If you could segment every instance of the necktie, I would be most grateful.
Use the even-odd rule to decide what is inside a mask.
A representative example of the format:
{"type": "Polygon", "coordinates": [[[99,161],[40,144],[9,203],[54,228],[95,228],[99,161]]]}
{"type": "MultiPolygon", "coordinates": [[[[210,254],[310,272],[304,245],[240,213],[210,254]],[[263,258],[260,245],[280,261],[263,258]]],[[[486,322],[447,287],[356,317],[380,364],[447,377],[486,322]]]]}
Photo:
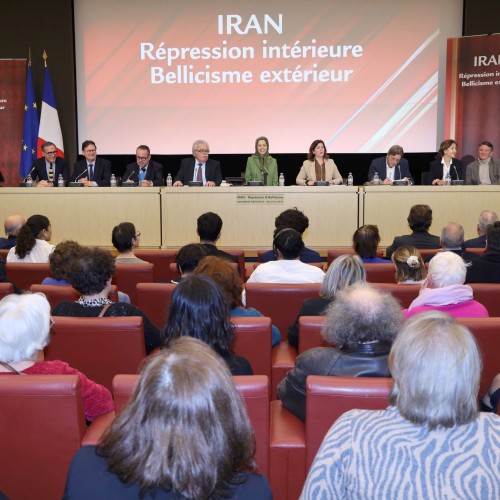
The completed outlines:
{"type": "Polygon", "coordinates": [[[93,171],[93,164],[89,164],[89,180],[92,181],[93,181],[93,176],[94,178],[93,171]]]}
{"type": "Polygon", "coordinates": [[[202,173],[202,164],[200,163],[196,164],[198,165],[197,177],[196,180],[200,182],[204,181],[203,180],[202,173]]]}
{"type": "Polygon", "coordinates": [[[48,176],[48,180],[49,182],[53,182],[54,178],[54,174],[53,165],[55,164],[51,163],[50,164],[48,176]]]}
{"type": "Polygon", "coordinates": [[[140,169],[139,176],[139,180],[141,183],[144,179],[145,181],[146,173],[146,167],[141,167],[140,169]]]}

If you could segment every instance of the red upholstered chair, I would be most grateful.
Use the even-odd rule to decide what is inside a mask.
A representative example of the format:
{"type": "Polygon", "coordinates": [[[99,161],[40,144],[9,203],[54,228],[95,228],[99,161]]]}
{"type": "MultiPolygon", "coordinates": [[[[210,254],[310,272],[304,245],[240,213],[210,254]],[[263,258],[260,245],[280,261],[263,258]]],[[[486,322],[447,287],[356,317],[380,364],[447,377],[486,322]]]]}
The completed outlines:
{"type": "Polygon", "coordinates": [[[371,283],[395,283],[395,266],[390,263],[364,263],[365,267],[367,276],[367,281],[371,283]]]}
{"type": "Polygon", "coordinates": [[[73,367],[79,370],[91,379],[111,389],[113,376],[120,373],[137,373],[139,367],[146,356],[143,329],[143,317],[114,317],[92,318],[66,317],[58,316],[53,318],[55,322],[52,327],[51,343],[45,348],[45,360],[61,360],[67,362],[73,367]]]}
{"type": "Polygon", "coordinates": [[[244,250],[240,249],[238,249],[224,248],[223,250],[228,253],[236,257],[237,257],[238,261],[237,265],[237,269],[239,272],[242,279],[245,280],[245,255],[244,250]]]}
{"type": "Polygon", "coordinates": [[[481,380],[479,394],[480,398],[484,394],[494,376],[500,372],[500,317],[491,317],[489,318],[459,318],[458,322],[470,329],[477,341],[481,352],[483,365],[481,376],[481,380]]]}
{"type": "Polygon", "coordinates": [[[465,251],[468,252],[475,253],[479,255],[482,255],[483,251],[484,253],[485,248],[466,248],[465,251]]]}
{"type": "Polygon", "coordinates": [[[487,309],[489,313],[490,317],[500,317],[500,284],[492,283],[471,283],[470,285],[473,289],[474,299],[484,305],[487,309]]]}
{"type": "Polygon", "coordinates": [[[6,296],[13,293],[13,286],[11,283],[5,282],[7,283],[0,283],[0,300],[4,298],[6,296]]]}
{"type": "Polygon", "coordinates": [[[420,284],[408,284],[400,285],[396,283],[370,283],[375,287],[381,290],[391,293],[400,303],[403,308],[408,308],[411,303],[418,295],[421,287],[420,284]]]}
{"type": "Polygon", "coordinates": [[[432,257],[438,253],[440,249],[418,249],[421,255],[423,260],[424,260],[427,258],[432,257]]]}
{"type": "Polygon", "coordinates": [[[29,290],[32,284],[40,284],[44,278],[52,276],[51,275],[48,263],[28,263],[10,262],[6,264],[6,271],[9,280],[22,290],[29,290]]]}
{"type": "Polygon", "coordinates": [[[86,431],[86,427],[80,387],[80,381],[78,375],[30,375],[28,376],[0,376],[0,434],[1,452],[3,456],[0,474],[0,490],[10,498],[15,499],[46,498],[62,498],[68,469],[71,459],[79,448],[86,431]]]}
{"type": "Polygon", "coordinates": [[[175,288],[176,284],[172,283],[139,283],[136,288],[137,298],[137,306],[148,318],[154,325],[161,329],[166,323],[168,316],[168,311],[172,294],[175,288]]]}
{"type": "Polygon", "coordinates": [[[141,259],[154,264],[154,282],[170,282],[173,278],[170,271],[170,264],[175,263],[175,259],[177,252],[176,250],[158,249],[142,249],[134,249],[134,254],[141,259]]]}
{"type": "MultiPolygon", "coordinates": [[[[59,303],[65,301],[75,301],[79,298],[81,294],[71,286],[48,285],[38,284],[33,284],[30,288],[31,292],[36,293],[44,293],[48,300],[52,309],[59,303]]],[[[118,293],[116,285],[112,285],[108,297],[114,302],[118,302],[118,293]]]]}
{"type": "Polygon", "coordinates": [[[137,305],[136,287],[138,283],[154,283],[154,265],[149,263],[150,264],[117,264],[115,274],[113,278],[113,283],[116,284],[119,290],[129,295],[132,304],[137,305]]]}
{"type": "Polygon", "coordinates": [[[298,352],[299,356],[303,352],[311,348],[329,346],[322,337],[320,333],[325,321],[325,316],[302,316],[299,320],[299,339],[298,352]]]}
{"type": "Polygon", "coordinates": [[[0,249],[0,256],[6,263],[7,256],[10,249],[0,249]]]}
{"type": "Polygon", "coordinates": [[[234,352],[238,355],[245,357],[249,362],[255,375],[265,375],[271,380],[272,355],[271,338],[271,320],[267,317],[232,317],[231,321],[235,326],[235,339],[233,345],[234,352]]]}

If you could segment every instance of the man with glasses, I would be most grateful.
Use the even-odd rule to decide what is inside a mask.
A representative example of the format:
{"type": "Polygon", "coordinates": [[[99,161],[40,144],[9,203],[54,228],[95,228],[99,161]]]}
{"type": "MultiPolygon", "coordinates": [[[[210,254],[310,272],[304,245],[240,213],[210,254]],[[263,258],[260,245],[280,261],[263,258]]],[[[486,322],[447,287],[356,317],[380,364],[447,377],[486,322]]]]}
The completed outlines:
{"type": "Polygon", "coordinates": [[[73,173],[70,178],[70,181],[75,182],[82,182],[86,187],[105,186],[110,186],[111,170],[111,163],[107,160],[97,156],[96,145],[94,141],[90,140],[87,140],[82,143],[82,153],[84,158],[75,164],[73,173]]]}
{"type": "Polygon", "coordinates": [[[369,168],[368,179],[371,183],[375,174],[377,173],[381,183],[386,184],[391,184],[396,180],[404,180],[413,183],[413,179],[409,169],[409,164],[407,160],[403,158],[404,152],[402,147],[398,145],[394,145],[389,150],[386,156],[374,159],[369,168]]]}
{"type": "Polygon", "coordinates": [[[66,186],[69,176],[69,165],[66,160],[57,156],[58,154],[55,144],[51,142],[44,142],[41,147],[43,156],[34,161],[30,172],[34,181],[38,180],[37,187],[57,187],[58,183],[59,175],[62,175],[66,186]]]}
{"type": "Polygon", "coordinates": [[[151,160],[150,148],[146,145],[139,145],[136,150],[136,162],[127,165],[126,170],[122,178],[122,182],[127,181],[132,181],[136,182],[138,186],[144,187],[161,186],[164,184],[163,175],[163,166],[159,163],[151,160]]]}
{"type": "Polygon", "coordinates": [[[215,160],[209,159],[210,152],[208,143],[203,140],[198,140],[193,143],[192,150],[193,158],[186,158],[181,161],[180,169],[174,179],[174,187],[186,185],[191,181],[202,182],[204,186],[212,187],[221,185],[222,177],[220,163],[215,160]]]}

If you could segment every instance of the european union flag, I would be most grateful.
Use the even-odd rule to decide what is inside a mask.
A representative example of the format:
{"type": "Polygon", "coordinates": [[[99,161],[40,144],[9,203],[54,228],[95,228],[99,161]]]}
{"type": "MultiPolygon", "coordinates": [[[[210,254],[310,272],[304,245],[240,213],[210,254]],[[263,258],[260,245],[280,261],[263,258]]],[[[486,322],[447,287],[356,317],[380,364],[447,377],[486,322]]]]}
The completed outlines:
{"type": "Polygon", "coordinates": [[[26,92],[24,111],[24,120],[22,146],[20,166],[20,176],[24,179],[30,171],[33,162],[36,158],[37,145],[39,126],[37,107],[35,99],[32,75],[31,62],[29,62],[27,71],[26,92]]]}

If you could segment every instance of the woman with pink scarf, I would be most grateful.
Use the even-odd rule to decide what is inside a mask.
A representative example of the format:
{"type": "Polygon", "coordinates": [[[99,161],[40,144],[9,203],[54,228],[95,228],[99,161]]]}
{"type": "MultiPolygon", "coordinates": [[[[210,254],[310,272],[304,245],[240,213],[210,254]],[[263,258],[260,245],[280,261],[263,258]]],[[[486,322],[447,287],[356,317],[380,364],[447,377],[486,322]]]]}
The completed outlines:
{"type": "Polygon", "coordinates": [[[450,251],[444,251],[433,257],[429,264],[428,275],[422,286],[419,295],[404,312],[406,318],[427,310],[438,310],[449,314],[455,317],[469,318],[474,317],[489,317],[487,309],[473,298],[473,291],[471,287],[464,284],[466,276],[466,264],[460,256],[450,251]]]}

